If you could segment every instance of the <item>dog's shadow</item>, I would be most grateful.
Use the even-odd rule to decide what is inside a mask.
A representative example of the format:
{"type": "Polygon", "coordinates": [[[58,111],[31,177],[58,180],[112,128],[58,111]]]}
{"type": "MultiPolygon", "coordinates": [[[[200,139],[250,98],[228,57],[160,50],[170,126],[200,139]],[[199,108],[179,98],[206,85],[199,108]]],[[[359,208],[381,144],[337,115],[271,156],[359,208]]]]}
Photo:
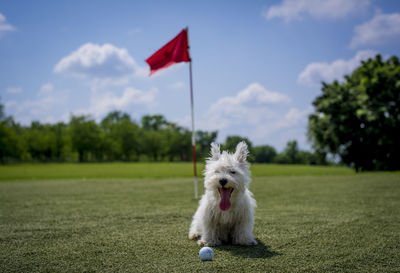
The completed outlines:
{"type": "Polygon", "coordinates": [[[257,240],[258,244],[254,246],[248,246],[228,245],[224,245],[216,246],[215,248],[222,251],[226,251],[231,253],[232,255],[236,256],[240,256],[250,258],[256,258],[267,259],[277,255],[283,255],[280,253],[276,252],[272,250],[270,250],[270,247],[266,245],[261,241],[257,240]]]}

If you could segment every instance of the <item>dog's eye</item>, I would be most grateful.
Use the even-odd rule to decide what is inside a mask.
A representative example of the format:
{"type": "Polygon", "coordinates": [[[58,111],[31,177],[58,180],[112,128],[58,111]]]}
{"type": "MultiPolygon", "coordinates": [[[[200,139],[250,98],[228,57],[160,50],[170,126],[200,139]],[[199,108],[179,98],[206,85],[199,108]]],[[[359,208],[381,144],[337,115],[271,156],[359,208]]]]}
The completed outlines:
{"type": "Polygon", "coordinates": [[[230,173],[232,174],[236,174],[236,171],[231,170],[230,173]]]}

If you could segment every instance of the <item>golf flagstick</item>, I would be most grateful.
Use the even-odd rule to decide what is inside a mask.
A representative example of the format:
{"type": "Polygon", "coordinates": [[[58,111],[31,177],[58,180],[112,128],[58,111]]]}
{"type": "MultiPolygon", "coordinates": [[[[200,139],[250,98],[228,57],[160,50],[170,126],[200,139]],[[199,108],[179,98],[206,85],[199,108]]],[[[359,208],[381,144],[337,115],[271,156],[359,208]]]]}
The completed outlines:
{"type": "Polygon", "coordinates": [[[192,72],[192,61],[190,57],[189,50],[188,27],[186,27],[173,39],[166,44],[147,59],[146,60],[150,67],[150,76],[159,70],[164,69],[176,63],[185,62],[189,62],[190,86],[191,111],[192,133],[192,151],[193,155],[194,185],[194,191],[195,199],[199,198],[198,197],[197,173],[196,164],[196,159],[195,138],[194,115],[194,102],[193,95],[192,72]]]}
{"type": "MultiPolygon", "coordinates": [[[[189,64],[190,84],[190,89],[191,109],[191,113],[192,133],[192,145],[193,161],[194,181],[194,198],[198,200],[198,181],[197,174],[196,157],[195,136],[194,115],[194,103],[193,90],[192,69],[192,59],[190,58],[189,64]]],[[[188,50],[187,48],[188,52],[190,48],[189,43],[189,38],[188,41],[188,50]]],[[[186,28],[187,34],[188,36],[189,34],[188,27],[186,28]]]]}

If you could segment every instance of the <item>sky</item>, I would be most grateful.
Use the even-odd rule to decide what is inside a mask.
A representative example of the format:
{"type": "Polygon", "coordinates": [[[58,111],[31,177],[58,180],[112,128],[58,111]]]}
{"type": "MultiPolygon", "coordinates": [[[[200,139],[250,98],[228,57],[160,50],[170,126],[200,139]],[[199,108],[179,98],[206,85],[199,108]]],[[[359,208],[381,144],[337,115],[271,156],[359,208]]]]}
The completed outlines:
{"type": "Polygon", "coordinates": [[[168,120],[191,129],[190,108],[189,63],[180,63],[149,76],[149,68],[145,60],[185,28],[189,28],[190,54],[192,58],[195,124],[196,130],[218,131],[218,142],[222,143],[228,135],[238,135],[249,138],[254,145],[272,145],[280,152],[289,140],[297,140],[301,149],[312,148],[306,137],[308,116],[314,109],[311,102],[321,93],[321,82],[343,81],[343,76],[350,73],[365,60],[379,53],[385,58],[393,55],[400,56],[400,0],[332,0],[172,1],[103,1],[99,0],[73,1],[38,1],[2,0],[0,4],[0,103],[4,105],[6,114],[13,116],[16,121],[26,126],[36,120],[44,123],[69,122],[71,115],[89,115],[99,123],[109,112],[117,110],[127,113],[138,123],[144,114],[162,114],[168,120]]]}

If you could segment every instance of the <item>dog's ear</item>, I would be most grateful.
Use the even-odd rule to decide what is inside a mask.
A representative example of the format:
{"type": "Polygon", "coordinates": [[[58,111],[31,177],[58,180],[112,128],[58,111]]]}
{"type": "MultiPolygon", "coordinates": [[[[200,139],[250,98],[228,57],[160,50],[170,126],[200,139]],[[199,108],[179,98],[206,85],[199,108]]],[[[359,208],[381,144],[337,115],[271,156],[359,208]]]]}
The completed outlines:
{"type": "Polygon", "coordinates": [[[220,147],[217,143],[213,142],[212,144],[211,142],[211,155],[210,159],[213,160],[218,160],[221,154],[220,151],[220,147]]]}
{"type": "Polygon", "coordinates": [[[236,148],[236,152],[235,152],[234,156],[238,162],[245,162],[249,153],[247,144],[243,141],[239,143],[236,148]]]}

